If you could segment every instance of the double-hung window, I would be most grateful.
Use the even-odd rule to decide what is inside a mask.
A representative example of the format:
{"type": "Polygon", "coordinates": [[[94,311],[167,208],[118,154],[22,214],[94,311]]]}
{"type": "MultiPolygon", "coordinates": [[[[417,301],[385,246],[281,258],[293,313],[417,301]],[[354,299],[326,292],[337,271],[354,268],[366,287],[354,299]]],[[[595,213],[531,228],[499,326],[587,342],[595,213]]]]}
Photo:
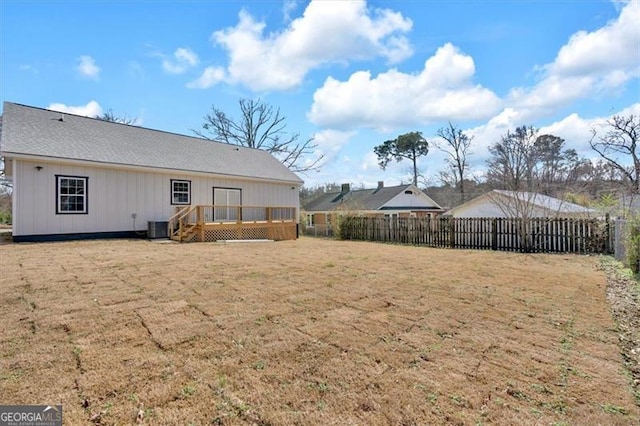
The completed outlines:
{"type": "Polygon", "coordinates": [[[191,181],[187,180],[175,180],[171,179],[171,204],[176,205],[187,205],[191,204],[191,181]]]}
{"type": "Polygon", "coordinates": [[[88,177],[68,176],[56,175],[56,214],[88,214],[88,177]]]}

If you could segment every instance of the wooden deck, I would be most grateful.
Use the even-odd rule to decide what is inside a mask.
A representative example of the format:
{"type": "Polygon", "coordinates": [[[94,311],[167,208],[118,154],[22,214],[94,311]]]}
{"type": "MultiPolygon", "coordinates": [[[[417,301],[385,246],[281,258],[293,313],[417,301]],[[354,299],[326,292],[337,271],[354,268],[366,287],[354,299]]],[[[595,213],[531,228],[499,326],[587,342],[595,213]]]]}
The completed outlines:
{"type": "Polygon", "coordinates": [[[169,221],[169,234],[171,239],[182,242],[210,242],[224,240],[253,240],[264,239],[277,241],[284,240],[292,240],[297,238],[297,207],[267,206],[232,206],[194,205],[180,209],[169,221]]]}

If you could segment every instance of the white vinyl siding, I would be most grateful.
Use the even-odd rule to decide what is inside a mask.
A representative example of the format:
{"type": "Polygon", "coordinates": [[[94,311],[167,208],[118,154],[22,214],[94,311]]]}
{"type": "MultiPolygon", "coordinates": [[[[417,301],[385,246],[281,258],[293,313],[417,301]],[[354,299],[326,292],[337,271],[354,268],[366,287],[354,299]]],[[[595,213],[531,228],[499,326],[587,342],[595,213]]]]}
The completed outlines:
{"type": "Polygon", "coordinates": [[[14,180],[13,235],[34,235],[88,233],[132,231],[145,231],[149,221],[167,221],[181,206],[172,205],[171,180],[191,181],[191,204],[212,205],[212,187],[241,189],[243,204],[255,206],[299,206],[298,187],[289,183],[281,183],[213,177],[204,175],[174,173],[157,171],[143,171],[72,164],[37,162],[13,159],[14,180]],[[57,203],[55,189],[56,175],[87,177],[89,196],[87,214],[56,214],[57,203]],[[35,166],[42,166],[40,171],[35,166]]]}
{"type": "Polygon", "coordinates": [[[384,208],[403,207],[424,208],[430,207],[429,208],[437,207],[438,204],[425,194],[414,187],[410,187],[400,193],[384,204],[384,208]],[[411,190],[411,194],[407,192],[411,190]]]}

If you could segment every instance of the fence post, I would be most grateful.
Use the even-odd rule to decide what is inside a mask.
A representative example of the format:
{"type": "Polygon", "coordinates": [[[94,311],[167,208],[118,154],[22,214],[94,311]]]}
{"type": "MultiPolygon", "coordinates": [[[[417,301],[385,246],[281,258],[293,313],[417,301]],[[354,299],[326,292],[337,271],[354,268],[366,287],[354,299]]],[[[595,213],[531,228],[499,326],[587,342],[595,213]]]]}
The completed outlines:
{"type": "Polygon", "coordinates": [[[495,250],[494,251],[498,249],[498,228],[497,230],[498,224],[498,218],[493,218],[491,224],[492,222],[492,250],[495,250]]]}
{"type": "Polygon", "coordinates": [[[451,248],[455,248],[455,218],[451,217],[449,220],[449,236],[450,242],[449,240],[450,246],[451,248]]]}
{"type": "Polygon", "coordinates": [[[606,212],[605,219],[605,245],[604,250],[606,254],[611,254],[613,253],[612,246],[613,246],[611,236],[610,218],[610,214],[606,212]]]}

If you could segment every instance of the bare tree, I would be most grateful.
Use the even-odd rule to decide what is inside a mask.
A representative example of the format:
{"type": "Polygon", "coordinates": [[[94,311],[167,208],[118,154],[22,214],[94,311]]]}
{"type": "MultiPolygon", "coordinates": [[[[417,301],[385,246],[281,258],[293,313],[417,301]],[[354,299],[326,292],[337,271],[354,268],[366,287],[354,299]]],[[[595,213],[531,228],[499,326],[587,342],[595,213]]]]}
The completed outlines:
{"type": "Polygon", "coordinates": [[[546,217],[560,217],[563,207],[567,203],[548,197],[537,192],[521,191],[494,191],[488,193],[488,197],[494,205],[500,209],[506,218],[510,218],[515,220],[515,227],[516,235],[519,240],[521,249],[528,253],[536,245],[535,241],[541,230],[535,227],[533,219],[542,215],[546,217]]]}
{"type": "Polygon", "coordinates": [[[488,148],[491,156],[487,163],[488,166],[487,175],[488,180],[502,189],[516,191],[526,189],[531,191],[533,185],[534,169],[536,161],[535,150],[534,144],[537,138],[538,131],[532,127],[523,126],[516,128],[515,132],[508,131],[506,135],[501,136],[501,141],[488,148]]]}
{"type": "MultiPolygon", "coordinates": [[[[6,168],[7,166],[4,157],[0,157],[0,223],[4,223],[11,222],[12,200],[13,185],[11,180],[6,175],[6,168]]],[[[2,115],[0,115],[0,137],[2,132],[2,115]]]]}
{"type": "Polygon", "coordinates": [[[627,116],[615,115],[604,123],[607,129],[603,134],[598,132],[597,128],[592,128],[592,137],[590,141],[591,147],[605,160],[621,173],[629,183],[632,191],[636,193],[640,192],[640,154],[639,150],[640,124],[640,118],[631,114],[627,116]]]}
{"type": "Polygon", "coordinates": [[[546,197],[553,189],[555,195],[566,189],[569,177],[574,175],[571,167],[582,167],[582,162],[574,150],[564,150],[564,139],[553,135],[538,135],[536,128],[523,126],[501,137],[501,141],[490,147],[491,157],[488,161],[487,177],[490,183],[503,190],[490,192],[489,197],[505,216],[517,219],[517,233],[523,248],[528,251],[533,245],[534,232],[531,219],[541,214],[550,215],[553,210],[558,215],[564,203],[546,197]]]}
{"type": "MultiPolygon", "coordinates": [[[[6,165],[4,157],[0,157],[0,193],[11,194],[13,186],[11,180],[8,179],[6,175],[6,165]]],[[[0,115],[0,137],[2,133],[2,115],[0,115]]]]}
{"type": "Polygon", "coordinates": [[[6,165],[4,157],[0,157],[0,192],[6,192],[11,193],[13,186],[11,181],[6,175],[6,165]]]}
{"type": "Polygon", "coordinates": [[[553,135],[542,135],[537,137],[534,143],[534,154],[537,160],[540,164],[540,173],[539,178],[546,191],[544,192],[549,192],[551,186],[556,182],[562,178],[565,160],[565,156],[562,150],[564,143],[564,139],[553,135]]]}
{"type": "Polygon", "coordinates": [[[294,172],[305,172],[319,170],[324,155],[316,153],[317,147],[312,138],[301,140],[299,133],[287,133],[286,129],[285,116],[281,114],[281,110],[259,100],[240,98],[239,103],[241,115],[240,119],[236,120],[230,117],[223,111],[213,106],[211,112],[204,117],[205,121],[202,125],[202,130],[193,130],[195,134],[206,139],[268,151],[294,172]]]}
{"type": "Polygon", "coordinates": [[[453,181],[454,186],[458,188],[460,193],[460,201],[462,204],[465,200],[465,187],[464,183],[468,165],[467,162],[467,157],[471,154],[470,149],[473,137],[469,137],[449,121],[448,126],[438,129],[436,134],[445,142],[436,144],[436,147],[448,155],[446,160],[449,170],[441,174],[442,177],[453,181]]]}
{"type": "Polygon", "coordinates": [[[386,141],[381,145],[374,147],[374,151],[378,158],[379,166],[384,170],[390,161],[394,159],[398,162],[404,159],[409,159],[412,163],[413,180],[412,183],[417,186],[418,182],[419,174],[417,166],[417,161],[419,157],[428,155],[429,149],[429,142],[422,136],[421,132],[411,132],[399,136],[395,139],[386,141]]]}
{"type": "Polygon", "coordinates": [[[110,122],[114,122],[127,125],[137,125],[138,119],[127,115],[119,116],[114,113],[110,108],[109,110],[105,112],[101,115],[96,115],[94,118],[101,120],[110,122]]]}

